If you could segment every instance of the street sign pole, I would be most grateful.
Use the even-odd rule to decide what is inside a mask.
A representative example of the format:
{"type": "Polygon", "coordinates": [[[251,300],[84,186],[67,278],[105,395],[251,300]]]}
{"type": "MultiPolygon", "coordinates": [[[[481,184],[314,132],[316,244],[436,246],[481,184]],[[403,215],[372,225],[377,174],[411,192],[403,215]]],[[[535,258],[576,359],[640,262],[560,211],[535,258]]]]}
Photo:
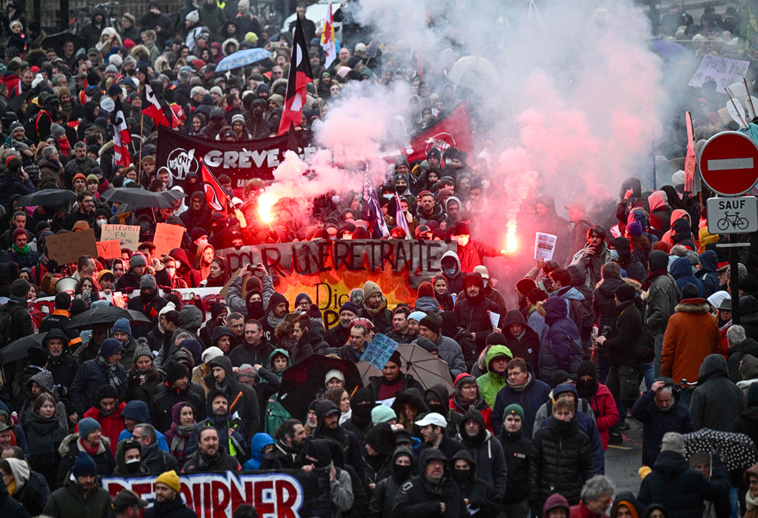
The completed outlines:
{"type": "Polygon", "coordinates": [[[730,275],[729,282],[729,288],[731,293],[732,311],[732,325],[738,325],[740,321],[739,287],[740,283],[738,266],[739,250],[741,248],[749,247],[750,243],[735,242],[730,233],[730,243],[716,244],[716,248],[729,248],[730,275]]]}

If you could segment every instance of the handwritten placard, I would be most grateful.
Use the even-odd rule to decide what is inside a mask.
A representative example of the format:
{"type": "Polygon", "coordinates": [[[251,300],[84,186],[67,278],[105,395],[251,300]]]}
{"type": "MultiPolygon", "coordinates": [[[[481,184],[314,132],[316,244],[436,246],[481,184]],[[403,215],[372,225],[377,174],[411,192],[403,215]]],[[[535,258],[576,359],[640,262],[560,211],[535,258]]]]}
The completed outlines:
{"type": "Polygon", "coordinates": [[[557,241],[557,236],[538,232],[535,239],[535,260],[540,261],[548,261],[552,260],[554,254],[556,241],[557,241]]]}
{"type": "Polygon", "coordinates": [[[136,251],[139,244],[140,226],[106,224],[102,226],[101,241],[118,240],[121,247],[132,251],[136,251]]]}
{"type": "Polygon", "coordinates": [[[93,228],[92,229],[53,235],[46,238],[46,244],[48,256],[60,265],[75,263],[82,256],[89,256],[98,257],[98,251],[97,244],[93,228]]]}
{"type": "Polygon", "coordinates": [[[156,248],[154,252],[155,257],[160,258],[165,255],[168,255],[172,249],[180,247],[185,228],[179,225],[174,225],[162,223],[157,223],[154,239],[154,244],[156,248]]]}
{"type": "Polygon", "coordinates": [[[371,342],[366,346],[362,355],[361,360],[381,370],[385,365],[398,346],[398,342],[395,341],[383,334],[377,333],[371,342]]]}
{"type": "Polygon", "coordinates": [[[98,257],[105,259],[113,259],[121,257],[121,244],[119,240],[113,239],[114,240],[100,241],[96,243],[98,251],[98,257]]]}
{"type": "Polygon", "coordinates": [[[715,81],[717,86],[716,91],[722,94],[727,95],[724,88],[736,82],[742,83],[742,78],[746,76],[750,62],[709,55],[705,55],[702,60],[697,70],[689,82],[689,86],[699,88],[706,82],[711,81],[715,81]]]}

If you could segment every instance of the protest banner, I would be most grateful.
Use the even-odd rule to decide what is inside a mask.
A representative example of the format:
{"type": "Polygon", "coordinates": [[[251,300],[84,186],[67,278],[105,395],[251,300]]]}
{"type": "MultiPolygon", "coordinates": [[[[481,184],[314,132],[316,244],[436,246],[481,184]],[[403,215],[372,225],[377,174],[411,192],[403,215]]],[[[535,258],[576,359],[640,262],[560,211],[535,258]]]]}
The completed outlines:
{"type": "Polygon", "coordinates": [[[153,242],[155,246],[154,257],[161,258],[169,254],[172,249],[179,248],[181,245],[182,237],[185,231],[184,227],[180,225],[175,225],[163,223],[157,223],[153,242]]]}
{"type": "Polygon", "coordinates": [[[390,307],[402,302],[410,303],[416,299],[415,291],[422,282],[431,280],[433,276],[441,271],[440,260],[445,251],[456,251],[456,244],[441,241],[371,240],[323,240],[278,244],[247,246],[217,250],[217,255],[228,259],[231,272],[249,264],[263,263],[271,274],[276,275],[275,290],[294,302],[298,293],[307,293],[322,312],[325,327],[329,328],[339,320],[339,307],[349,299],[350,291],[355,288],[362,288],[365,282],[370,280],[381,286],[390,307]]]}
{"type": "MultiPolygon", "coordinates": [[[[216,177],[225,174],[232,179],[232,186],[236,195],[240,196],[242,188],[249,179],[256,178],[267,180],[273,179],[273,172],[284,159],[284,155],[288,148],[290,136],[286,135],[251,141],[229,142],[188,136],[160,126],[158,132],[156,166],[158,170],[166,167],[174,180],[174,184],[183,185],[188,173],[195,173],[200,176],[199,158],[202,158],[206,166],[216,177]]],[[[310,131],[297,131],[294,136],[300,157],[307,161],[316,151],[315,146],[311,145],[312,136],[310,131]]]]}
{"type": "Polygon", "coordinates": [[[722,94],[727,95],[724,88],[736,82],[742,83],[742,79],[746,76],[750,62],[709,55],[705,55],[702,60],[697,70],[689,82],[688,86],[700,88],[706,82],[711,81],[715,81],[717,86],[716,91],[722,94]]]}
{"type": "Polygon", "coordinates": [[[384,368],[385,365],[398,346],[397,342],[383,334],[377,333],[369,344],[367,344],[361,357],[361,360],[375,367],[380,370],[384,368]]]}
{"type": "Polygon", "coordinates": [[[113,239],[114,240],[101,241],[96,242],[98,252],[97,257],[105,259],[112,259],[121,257],[121,244],[119,240],[113,239]]]}
{"type": "Polygon", "coordinates": [[[535,240],[535,254],[534,259],[538,261],[548,261],[552,260],[554,254],[557,236],[545,233],[537,232],[535,240]]]}
{"type": "Polygon", "coordinates": [[[101,241],[106,241],[115,239],[120,241],[121,247],[132,251],[136,251],[139,244],[140,226],[109,224],[104,224],[101,229],[101,241]]]}
{"type": "MultiPolygon", "coordinates": [[[[321,468],[308,473],[301,470],[292,470],[249,472],[229,472],[194,474],[180,474],[181,496],[188,508],[193,510],[199,518],[231,518],[235,509],[243,503],[255,506],[259,516],[269,518],[305,518],[315,516],[330,516],[332,512],[329,485],[329,469],[321,468]]],[[[124,489],[129,489],[152,504],[155,498],[155,476],[125,477],[112,476],[102,478],[102,487],[113,497],[124,489]]]]}
{"type": "Polygon", "coordinates": [[[88,256],[97,257],[98,251],[94,230],[88,229],[79,231],[53,235],[46,239],[47,256],[62,265],[76,263],[81,256],[88,256]]]}

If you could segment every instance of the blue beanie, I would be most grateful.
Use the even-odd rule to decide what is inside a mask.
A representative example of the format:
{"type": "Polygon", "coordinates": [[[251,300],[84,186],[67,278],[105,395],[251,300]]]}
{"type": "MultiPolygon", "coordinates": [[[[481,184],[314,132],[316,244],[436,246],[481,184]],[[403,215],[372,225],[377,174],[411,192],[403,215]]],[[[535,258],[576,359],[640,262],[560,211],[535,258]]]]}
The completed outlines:
{"type": "Polygon", "coordinates": [[[427,314],[421,311],[414,311],[408,316],[408,320],[413,320],[419,322],[424,318],[427,317],[427,314]]]}
{"type": "Polygon", "coordinates": [[[79,435],[82,440],[86,439],[89,434],[96,430],[101,429],[101,425],[95,419],[87,417],[80,420],[78,424],[79,435]]]}
{"type": "Polygon", "coordinates": [[[359,314],[359,312],[358,308],[355,303],[354,304],[352,301],[348,301],[341,305],[340,309],[340,313],[343,311],[350,311],[357,315],[359,314]]]}
{"type": "Polygon", "coordinates": [[[76,478],[89,475],[97,476],[97,466],[93,458],[85,452],[80,452],[72,468],[72,475],[76,478]]]}
{"type": "Polygon", "coordinates": [[[123,347],[120,341],[113,338],[107,338],[102,344],[100,348],[100,354],[103,358],[107,358],[119,352],[123,351],[123,347]]]}
{"type": "Polygon", "coordinates": [[[307,299],[309,305],[313,303],[310,297],[305,293],[301,293],[297,295],[295,303],[295,306],[298,306],[303,299],[307,299]]]}
{"type": "Polygon", "coordinates": [[[132,334],[131,328],[128,320],[124,318],[119,318],[114,324],[111,331],[113,333],[118,332],[122,332],[127,334],[131,336],[132,334]]]}

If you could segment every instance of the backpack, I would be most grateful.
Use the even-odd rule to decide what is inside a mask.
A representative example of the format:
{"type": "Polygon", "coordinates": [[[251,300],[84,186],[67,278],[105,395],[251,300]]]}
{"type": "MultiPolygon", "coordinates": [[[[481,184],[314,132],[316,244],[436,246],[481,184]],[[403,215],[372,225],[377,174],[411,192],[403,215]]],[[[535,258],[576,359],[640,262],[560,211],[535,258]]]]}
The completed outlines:
{"type": "Polygon", "coordinates": [[[284,421],[291,418],[290,413],[278,402],[278,392],[269,397],[266,408],[265,419],[265,433],[266,433],[273,437],[276,431],[284,421]]]}
{"type": "Polygon", "coordinates": [[[0,312],[0,349],[6,346],[13,341],[13,336],[12,313],[4,308],[0,312]]]}

